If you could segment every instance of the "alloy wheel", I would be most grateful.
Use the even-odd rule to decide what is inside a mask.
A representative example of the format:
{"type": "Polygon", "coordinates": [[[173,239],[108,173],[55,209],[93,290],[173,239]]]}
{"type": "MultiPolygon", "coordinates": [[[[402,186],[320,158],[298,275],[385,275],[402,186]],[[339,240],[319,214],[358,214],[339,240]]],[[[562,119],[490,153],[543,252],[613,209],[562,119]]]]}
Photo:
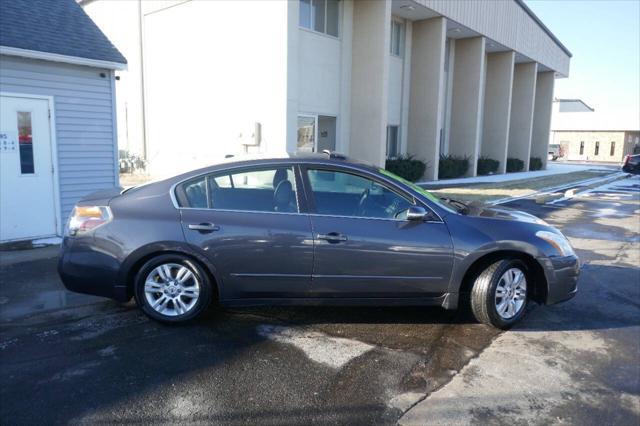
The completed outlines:
{"type": "Polygon", "coordinates": [[[510,268],[502,275],[496,287],[495,294],[495,305],[498,315],[502,318],[507,320],[513,318],[522,310],[526,300],[527,294],[527,287],[526,278],[524,272],[517,268],[510,268]]]}
{"type": "Polygon", "coordinates": [[[172,317],[185,314],[193,309],[197,303],[200,293],[201,284],[196,274],[191,268],[182,264],[172,263],[165,263],[154,268],[147,276],[145,281],[144,290],[146,300],[149,306],[159,314],[172,317]]]}

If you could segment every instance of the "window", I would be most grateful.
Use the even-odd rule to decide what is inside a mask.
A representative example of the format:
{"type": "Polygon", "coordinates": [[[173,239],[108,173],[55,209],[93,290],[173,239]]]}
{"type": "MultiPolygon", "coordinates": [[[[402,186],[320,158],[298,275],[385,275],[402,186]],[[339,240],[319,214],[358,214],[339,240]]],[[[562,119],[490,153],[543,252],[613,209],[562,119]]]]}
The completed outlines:
{"type": "Polygon", "coordinates": [[[616,142],[612,141],[610,147],[610,156],[614,156],[615,154],[615,143],[616,142]]]}
{"type": "Polygon", "coordinates": [[[386,187],[370,179],[350,173],[330,170],[316,170],[312,169],[307,172],[312,191],[317,214],[371,218],[382,218],[393,219],[397,217],[399,213],[406,211],[412,203],[386,187]]]}
{"type": "Polygon", "coordinates": [[[390,51],[391,55],[399,57],[403,57],[404,43],[405,31],[405,27],[404,23],[395,19],[392,19],[391,24],[391,42],[390,51]]]}
{"type": "Polygon", "coordinates": [[[596,157],[599,153],[599,141],[596,141],[595,144],[594,154],[596,157]]]}
{"type": "Polygon", "coordinates": [[[298,116],[297,145],[297,152],[314,152],[315,147],[316,127],[316,118],[312,116],[298,116]]]}
{"type": "Polygon", "coordinates": [[[180,185],[176,190],[176,196],[181,207],[264,212],[298,212],[296,193],[295,176],[292,167],[281,167],[228,173],[224,172],[196,178],[180,185]]]}
{"type": "Polygon", "coordinates": [[[299,26],[333,36],[338,38],[339,32],[339,0],[299,0],[299,26]]]}
{"type": "Polygon", "coordinates": [[[580,142],[579,155],[584,155],[584,143],[585,145],[584,141],[582,141],[580,142]]]}
{"type": "Polygon", "coordinates": [[[386,145],[387,153],[387,158],[396,158],[399,154],[399,126],[393,125],[389,125],[387,128],[386,145]]]}
{"type": "Polygon", "coordinates": [[[31,112],[17,112],[19,140],[19,150],[21,174],[35,174],[34,165],[34,157],[33,148],[32,131],[31,112]]]}

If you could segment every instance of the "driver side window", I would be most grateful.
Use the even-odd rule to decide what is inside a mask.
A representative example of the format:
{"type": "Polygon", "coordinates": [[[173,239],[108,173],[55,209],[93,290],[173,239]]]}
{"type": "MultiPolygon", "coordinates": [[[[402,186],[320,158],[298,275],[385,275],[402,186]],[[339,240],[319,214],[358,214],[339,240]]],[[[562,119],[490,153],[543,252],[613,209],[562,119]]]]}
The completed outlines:
{"type": "Polygon", "coordinates": [[[357,175],[340,171],[316,169],[308,169],[307,173],[314,199],[317,214],[327,215],[393,219],[412,205],[410,201],[384,186],[370,179],[357,175]]]}

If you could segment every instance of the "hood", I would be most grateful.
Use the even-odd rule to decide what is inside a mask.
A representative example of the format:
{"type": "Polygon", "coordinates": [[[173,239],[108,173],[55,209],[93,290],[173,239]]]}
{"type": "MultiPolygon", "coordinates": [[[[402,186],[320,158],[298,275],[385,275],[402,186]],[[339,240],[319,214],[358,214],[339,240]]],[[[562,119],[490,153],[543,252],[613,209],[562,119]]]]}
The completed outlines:
{"type": "Polygon", "coordinates": [[[478,206],[474,205],[470,205],[465,216],[496,219],[532,223],[543,225],[548,225],[545,221],[535,216],[528,213],[504,207],[487,205],[482,205],[478,206]]]}

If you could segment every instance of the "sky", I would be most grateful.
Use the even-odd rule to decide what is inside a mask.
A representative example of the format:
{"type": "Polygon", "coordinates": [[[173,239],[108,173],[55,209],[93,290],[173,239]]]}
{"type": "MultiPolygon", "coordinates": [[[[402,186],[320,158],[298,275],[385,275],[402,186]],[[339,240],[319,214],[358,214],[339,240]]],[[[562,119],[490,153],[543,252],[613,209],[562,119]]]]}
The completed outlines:
{"type": "Polygon", "coordinates": [[[556,79],[555,98],[579,98],[595,109],[597,113],[587,114],[579,114],[587,120],[600,123],[615,122],[617,128],[623,122],[640,130],[640,0],[524,0],[528,6],[572,53],[569,78],[556,79]]]}

